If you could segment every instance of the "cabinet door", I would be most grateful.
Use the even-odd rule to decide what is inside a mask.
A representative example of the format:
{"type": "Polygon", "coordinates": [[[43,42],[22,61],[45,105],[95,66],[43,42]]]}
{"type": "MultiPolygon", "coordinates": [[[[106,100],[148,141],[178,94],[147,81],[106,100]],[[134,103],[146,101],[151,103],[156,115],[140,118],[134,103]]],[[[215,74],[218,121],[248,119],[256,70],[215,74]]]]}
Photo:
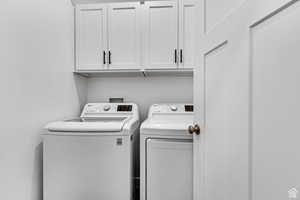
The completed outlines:
{"type": "Polygon", "coordinates": [[[107,42],[106,13],[106,9],[107,9],[105,5],[83,5],[76,8],[76,71],[97,70],[104,69],[106,65],[104,61],[104,52],[107,48],[107,42]]]}
{"type": "Polygon", "coordinates": [[[150,1],[145,3],[145,14],[144,18],[145,32],[145,53],[146,68],[177,68],[178,64],[178,12],[177,1],[150,1]]]}
{"type": "Polygon", "coordinates": [[[140,62],[141,58],[140,43],[140,19],[139,15],[140,11],[139,9],[140,5],[139,3],[113,3],[109,5],[108,18],[108,42],[110,54],[110,60],[109,69],[132,69],[140,68],[141,64],[140,62]]]}
{"type": "Polygon", "coordinates": [[[180,0],[179,15],[179,35],[179,66],[182,68],[193,68],[195,65],[195,52],[196,44],[195,40],[196,34],[196,28],[195,30],[196,24],[196,4],[195,0],[182,0],[181,2],[180,0]]]}

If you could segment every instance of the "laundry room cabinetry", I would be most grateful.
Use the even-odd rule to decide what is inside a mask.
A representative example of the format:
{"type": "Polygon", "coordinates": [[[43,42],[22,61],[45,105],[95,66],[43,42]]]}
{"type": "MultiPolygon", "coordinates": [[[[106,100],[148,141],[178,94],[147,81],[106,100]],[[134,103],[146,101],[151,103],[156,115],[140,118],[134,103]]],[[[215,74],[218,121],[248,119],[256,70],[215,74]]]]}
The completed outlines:
{"type": "Polygon", "coordinates": [[[196,2],[193,0],[181,0],[177,1],[148,1],[145,3],[144,14],[144,23],[145,59],[145,68],[155,69],[174,68],[193,68],[195,64],[195,39],[196,23],[195,14],[196,2]]]}
{"type": "Polygon", "coordinates": [[[177,56],[178,52],[178,3],[175,1],[149,1],[145,3],[144,14],[144,19],[145,53],[145,68],[154,68],[158,69],[165,68],[177,68],[177,64],[178,60],[177,56]]]}
{"type": "Polygon", "coordinates": [[[107,7],[104,5],[98,4],[100,5],[81,5],[76,8],[76,71],[104,70],[106,66],[104,62],[105,58],[105,52],[107,48],[107,7]]]}
{"type": "Polygon", "coordinates": [[[135,2],[111,3],[89,4],[76,5],[76,63],[75,72],[80,73],[127,72],[151,72],[155,71],[162,72],[192,70],[195,64],[195,48],[196,44],[195,37],[196,26],[195,21],[195,12],[196,4],[194,0],[178,0],[173,1],[146,1],[145,3],[135,2]]]}
{"type": "Polygon", "coordinates": [[[100,71],[112,69],[141,69],[140,30],[140,18],[139,3],[114,3],[110,4],[103,4],[81,5],[76,5],[76,72],[85,71],[100,71]]]}
{"type": "Polygon", "coordinates": [[[108,69],[139,69],[141,66],[141,60],[140,29],[140,14],[139,3],[114,3],[108,5],[108,50],[109,58],[108,69]]]}
{"type": "Polygon", "coordinates": [[[179,9],[179,38],[178,51],[179,57],[178,64],[180,68],[192,68],[196,65],[195,61],[196,55],[195,56],[196,50],[196,26],[197,28],[196,19],[197,5],[195,0],[181,0],[179,4],[180,4],[179,9]]]}

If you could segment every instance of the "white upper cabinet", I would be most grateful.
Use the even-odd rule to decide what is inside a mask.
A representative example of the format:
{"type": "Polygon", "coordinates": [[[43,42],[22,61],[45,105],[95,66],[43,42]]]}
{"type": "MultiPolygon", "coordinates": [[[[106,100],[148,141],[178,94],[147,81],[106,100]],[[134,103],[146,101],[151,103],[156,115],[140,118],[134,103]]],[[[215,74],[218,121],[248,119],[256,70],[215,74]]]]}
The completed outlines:
{"type": "Polygon", "coordinates": [[[113,3],[108,5],[108,49],[109,69],[136,69],[141,68],[141,47],[140,30],[141,32],[140,23],[140,14],[139,3],[113,3]]]}
{"type": "Polygon", "coordinates": [[[182,68],[193,68],[195,65],[196,40],[196,5],[197,5],[195,0],[182,0],[180,1],[179,12],[179,62],[179,66],[182,68]]]}
{"type": "Polygon", "coordinates": [[[195,50],[196,46],[195,42],[196,32],[196,20],[195,16],[196,12],[196,0],[180,0],[178,1],[160,1],[146,2],[145,5],[144,17],[145,53],[145,68],[193,68],[195,65],[195,50]]]}
{"type": "Polygon", "coordinates": [[[144,7],[144,26],[145,64],[145,68],[153,68],[157,69],[164,68],[178,68],[178,5],[177,1],[146,1],[144,7]]]}
{"type": "Polygon", "coordinates": [[[105,60],[104,53],[107,48],[107,14],[106,5],[84,5],[76,7],[76,70],[79,71],[100,70],[105,68],[106,66],[103,61],[105,60]]]}
{"type": "Polygon", "coordinates": [[[157,69],[180,69],[187,68],[192,69],[195,65],[195,57],[196,5],[196,0],[175,0],[171,1],[146,1],[145,3],[135,2],[109,3],[76,5],[76,72],[87,72],[111,70],[122,70],[157,69]]]}

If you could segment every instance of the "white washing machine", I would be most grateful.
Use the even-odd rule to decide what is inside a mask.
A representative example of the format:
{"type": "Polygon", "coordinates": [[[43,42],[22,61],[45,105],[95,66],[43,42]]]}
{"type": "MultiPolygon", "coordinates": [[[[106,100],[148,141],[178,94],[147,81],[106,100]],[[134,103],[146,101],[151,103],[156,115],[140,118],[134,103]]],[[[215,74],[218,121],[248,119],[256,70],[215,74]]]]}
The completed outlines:
{"type": "Polygon", "coordinates": [[[193,200],[193,150],[192,135],[189,134],[187,130],[189,125],[193,124],[193,105],[187,104],[155,104],[150,107],[147,120],[141,124],[140,139],[141,153],[140,161],[141,171],[140,200],[193,200]]]}
{"type": "Polygon", "coordinates": [[[123,103],[119,104],[113,103],[88,103],[84,108],[80,118],[69,120],[50,123],[46,126],[47,131],[43,136],[44,147],[43,152],[43,184],[44,200],[132,200],[133,179],[134,151],[134,147],[138,142],[136,139],[139,126],[139,116],[137,104],[128,103],[123,103]]]}

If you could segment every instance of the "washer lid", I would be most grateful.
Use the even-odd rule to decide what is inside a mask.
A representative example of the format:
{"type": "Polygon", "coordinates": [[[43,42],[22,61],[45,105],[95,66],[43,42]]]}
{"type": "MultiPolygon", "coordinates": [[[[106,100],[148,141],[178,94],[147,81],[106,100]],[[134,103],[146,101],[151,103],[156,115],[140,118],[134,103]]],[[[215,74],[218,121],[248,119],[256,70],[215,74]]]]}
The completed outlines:
{"type": "Polygon", "coordinates": [[[118,132],[122,131],[124,124],[131,118],[125,117],[99,117],[97,118],[88,118],[84,119],[80,118],[62,121],[54,122],[49,123],[45,128],[49,131],[52,132],[118,132]]]}

